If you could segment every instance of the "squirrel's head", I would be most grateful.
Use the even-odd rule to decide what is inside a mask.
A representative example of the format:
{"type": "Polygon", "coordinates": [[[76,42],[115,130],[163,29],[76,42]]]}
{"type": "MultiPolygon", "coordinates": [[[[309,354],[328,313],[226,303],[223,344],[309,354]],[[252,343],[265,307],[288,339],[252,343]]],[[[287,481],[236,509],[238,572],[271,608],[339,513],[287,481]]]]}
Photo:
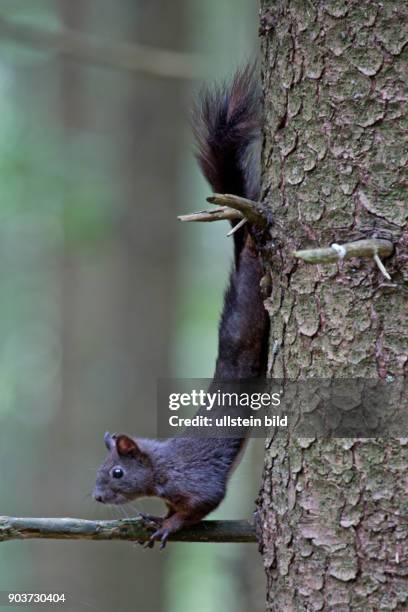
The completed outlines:
{"type": "Polygon", "coordinates": [[[107,457],[98,470],[93,496],[96,501],[108,504],[124,504],[135,499],[153,494],[153,467],[150,457],[140,447],[138,442],[124,434],[115,434],[111,435],[107,432],[104,437],[105,444],[109,452],[107,457]]]}

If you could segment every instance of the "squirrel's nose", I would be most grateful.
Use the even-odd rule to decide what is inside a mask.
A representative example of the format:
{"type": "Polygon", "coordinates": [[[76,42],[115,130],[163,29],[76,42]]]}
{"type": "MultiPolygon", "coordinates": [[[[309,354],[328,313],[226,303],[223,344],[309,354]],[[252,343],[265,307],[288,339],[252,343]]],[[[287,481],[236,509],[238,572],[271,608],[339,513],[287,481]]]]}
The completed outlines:
{"type": "Polygon", "coordinates": [[[95,490],[93,494],[93,497],[95,501],[103,503],[104,501],[102,494],[95,490]]]}

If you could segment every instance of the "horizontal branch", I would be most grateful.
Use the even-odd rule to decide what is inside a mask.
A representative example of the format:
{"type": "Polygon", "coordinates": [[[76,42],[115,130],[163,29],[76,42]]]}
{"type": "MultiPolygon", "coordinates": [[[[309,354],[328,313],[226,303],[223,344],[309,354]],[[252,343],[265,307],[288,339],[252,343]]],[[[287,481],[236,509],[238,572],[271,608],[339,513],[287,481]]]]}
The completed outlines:
{"type": "Polygon", "coordinates": [[[261,205],[257,202],[232,194],[214,194],[211,196],[207,197],[207,202],[221,206],[226,206],[234,209],[242,213],[243,216],[246,217],[249,222],[260,227],[267,227],[267,220],[261,205]]]}
{"type": "Polygon", "coordinates": [[[72,30],[51,31],[36,26],[12,22],[0,16],[0,36],[9,38],[21,44],[55,52],[73,59],[120,70],[143,73],[160,77],[166,77],[186,79],[195,79],[204,76],[204,66],[199,57],[175,51],[155,48],[143,45],[123,43],[119,44],[109,43],[72,30]]]}
{"type": "Polygon", "coordinates": [[[177,216],[178,220],[185,222],[211,222],[223,220],[243,220],[243,214],[238,211],[233,209],[226,206],[222,206],[211,210],[200,211],[188,214],[177,216]]]}
{"type": "Polygon", "coordinates": [[[337,245],[333,245],[326,248],[319,248],[295,251],[293,255],[310,264],[330,263],[334,263],[340,260],[356,257],[374,258],[375,255],[386,257],[391,255],[393,251],[393,247],[392,243],[386,240],[378,239],[368,239],[337,245]]]}
{"type": "MultiPolygon", "coordinates": [[[[146,542],[149,540],[151,533],[143,527],[143,520],[139,518],[104,521],[96,521],[71,518],[21,518],[2,516],[0,520],[0,542],[4,541],[24,539],[52,539],[97,540],[122,540],[146,542]]],[[[169,541],[190,542],[214,542],[221,543],[256,542],[255,527],[245,520],[229,521],[213,521],[203,521],[196,525],[170,536],[169,541]]]]}

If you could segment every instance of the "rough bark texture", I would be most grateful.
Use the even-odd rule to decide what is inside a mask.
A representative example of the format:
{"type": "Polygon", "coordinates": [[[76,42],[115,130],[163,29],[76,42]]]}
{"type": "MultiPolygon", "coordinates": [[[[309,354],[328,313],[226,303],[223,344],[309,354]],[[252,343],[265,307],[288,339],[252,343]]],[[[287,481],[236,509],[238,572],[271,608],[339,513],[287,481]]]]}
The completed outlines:
{"type": "MultiPolygon", "coordinates": [[[[381,378],[391,381],[398,376],[407,376],[408,317],[407,294],[408,268],[407,138],[408,128],[408,5],[399,1],[326,0],[262,0],[261,27],[264,59],[265,125],[263,197],[274,218],[270,255],[266,264],[270,265],[273,291],[267,305],[271,316],[270,375],[287,379],[347,377],[381,378]],[[295,250],[375,236],[391,239],[395,246],[395,254],[384,262],[393,279],[389,283],[370,259],[352,259],[339,264],[311,265],[296,261],[290,254],[295,250]]],[[[263,488],[259,500],[264,562],[268,580],[267,610],[408,610],[408,440],[289,440],[272,436],[267,443],[263,488]]]]}

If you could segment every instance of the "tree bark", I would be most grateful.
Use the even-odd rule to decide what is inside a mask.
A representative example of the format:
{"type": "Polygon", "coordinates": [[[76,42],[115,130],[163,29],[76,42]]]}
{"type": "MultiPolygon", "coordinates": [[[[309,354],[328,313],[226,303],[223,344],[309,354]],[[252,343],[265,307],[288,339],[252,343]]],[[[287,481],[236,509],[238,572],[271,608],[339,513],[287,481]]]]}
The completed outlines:
{"type": "MultiPolygon", "coordinates": [[[[271,319],[270,377],[288,380],[350,378],[393,380],[407,375],[408,317],[407,298],[408,267],[407,145],[408,7],[397,1],[371,1],[263,0],[261,12],[265,106],[265,129],[263,159],[263,201],[273,215],[271,250],[264,260],[272,279],[272,294],[266,303],[271,319]],[[386,280],[371,259],[354,258],[338,263],[311,265],[293,258],[293,251],[377,236],[393,242],[395,254],[384,262],[393,280],[386,280]]],[[[263,486],[258,502],[261,531],[261,544],[268,584],[267,610],[408,610],[408,452],[407,439],[292,439],[272,433],[266,446],[263,486]]]]}

